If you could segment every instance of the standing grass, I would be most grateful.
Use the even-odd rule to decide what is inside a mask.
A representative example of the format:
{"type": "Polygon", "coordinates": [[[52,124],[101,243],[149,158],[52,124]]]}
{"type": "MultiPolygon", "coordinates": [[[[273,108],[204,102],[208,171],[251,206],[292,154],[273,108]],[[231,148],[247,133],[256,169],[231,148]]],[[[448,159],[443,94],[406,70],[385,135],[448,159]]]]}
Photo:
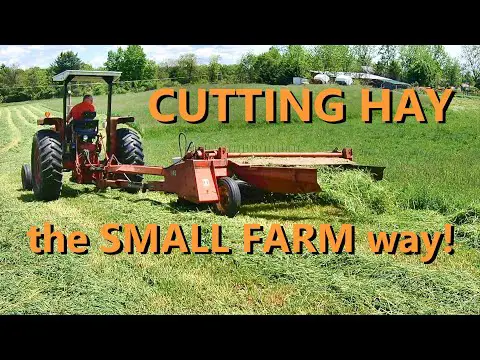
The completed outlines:
{"type": "MultiPolygon", "coordinates": [[[[354,160],[364,164],[388,166],[384,177],[401,191],[401,200],[405,207],[417,209],[432,209],[444,212],[469,206],[477,197],[480,186],[480,163],[477,152],[480,142],[478,135],[480,131],[480,107],[478,99],[454,98],[448,109],[446,124],[437,124],[434,120],[434,111],[427,96],[420,95],[429,124],[419,124],[410,116],[404,124],[382,124],[380,113],[375,111],[372,125],[361,122],[361,86],[342,87],[346,99],[333,101],[343,101],[347,106],[347,122],[340,124],[329,124],[315,117],[311,124],[302,124],[292,109],[292,123],[267,124],[265,120],[265,100],[257,97],[257,124],[249,124],[244,121],[244,98],[230,98],[230,124],[219,123],[217,119],[217,98],[209,98],[209,118],[202,125],[193,125],[180,120],[175,124],[160,124],[151,117],[147,105],[152,92],[118,95],[114,95],[113,112],[118,115],[133,115],[137,119],[133,126],[155,145],[145,147],[149,163],[169,164],[172,156],[178,156],[177,134],[181,131],[186,132],[189,138],[199,145],[211,147],[226,146],[233,151],[264,150],[327,151],[336,148],[353,147],[354,160]]],[[[50,109],[61,110],[61,99],[51,99],[35,104],[44,111],[50,109]]],[[[162,111],[166,113],[178,113],[177,99],[166,98],[162,103],[162,111]]],[[[95,100],[98,111],[106,112],[106,96],[97,96],[95,100]]],[[[320,90],[337,85],[309,85],[314,99],[320,90]]],[[[196,111],[196,86],[186,86],[191,92],[192,111],[196,111]]],[[[241,84],[234,87],[274,88],[279,91],[281,86],[253,85],[241,84]]],[[[393,109],[397,107],[402,92],[393,92],[393,109]]],[[[301,100],[301,86],[289,86],[290,90],[301,100]]],[[[379,89],[373,89],[373,101],[380,99],[379,89]]],[[[79,102],[81,98],[74,98],[73,103],[79,102]]]]}

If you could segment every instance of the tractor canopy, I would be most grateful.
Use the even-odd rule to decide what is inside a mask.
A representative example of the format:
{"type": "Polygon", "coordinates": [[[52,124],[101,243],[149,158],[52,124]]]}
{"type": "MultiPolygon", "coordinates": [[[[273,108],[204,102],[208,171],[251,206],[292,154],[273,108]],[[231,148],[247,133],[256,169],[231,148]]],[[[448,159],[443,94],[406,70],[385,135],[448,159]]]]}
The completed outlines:
{"type": "Polygon", "coordinates": [[[100,71],[78,70],[67,70],[52,77],[53,81],[63,82],[68,84],[71,81],[86,82],[98,80],[99,78],[104,80],[105,82],[109,83],[117,81],[121,77],[121,72],[117,71],[100,71]]]}
{"type": "Polygon", "coordinates": [[[108,85],[107,114],[107,121],[108,123],[111,117],[112,95],[112,84],[120,78],[122,72],[116,71],[101,71],[79,70],[66,70],[52,77],[53,81],[63,82],[63,118],[65,122],[67,115],[67,93],[68,85],[71,81],[84,82],[94,81],[98,79],[103,79],[108,85]]]}

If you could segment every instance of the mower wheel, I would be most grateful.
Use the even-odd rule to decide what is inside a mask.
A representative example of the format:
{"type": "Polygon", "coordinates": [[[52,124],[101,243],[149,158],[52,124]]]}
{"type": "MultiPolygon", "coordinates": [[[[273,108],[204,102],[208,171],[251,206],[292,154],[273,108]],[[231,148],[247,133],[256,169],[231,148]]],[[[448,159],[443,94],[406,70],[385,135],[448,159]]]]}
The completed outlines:
{"type": "Polygon", "coordinates": [[[38,199],[48,201],[58,199],[60,195],[62,186],[62,173],[63,169],[62,152],[62,147],[59,134],[52,130],[40,130],[33,137],[31,157],[32,181],[34,195],[38,199]]]}
{"type": "Polygon", "coordinates": [[[226,215],[228,217],[234,217],[238,212],[241,205],[241,195],[239,187],[237,183],[232,178],[228,177],[223,177],[218,180],[219,198],[219,202],[215,204],[214,208],[216,212],[222,215],[226,215]]]}
{"type": "MultiPolygon", "coordinates": [[[[132,130],[127,128],[117,129],[117,148],[115,153],[120,163],[131,165],[144,165],[144,157],[142,143],[138,134],[132,130]]],[[[133,182],[143,182],[143,174],[137,174],[135,175],[126,175],[133,182]]],[[[141,189],[137,188],[126,188],[125,191],[132,193],[136,193],[141,189]]]]}
{"type": "Polygon", "coordinates": [[[32,175],[30,165],[26,164],[24,164],[21,169],[22,189],[25,190],[32,190],[33,186],[32,181],[32,175]]]}

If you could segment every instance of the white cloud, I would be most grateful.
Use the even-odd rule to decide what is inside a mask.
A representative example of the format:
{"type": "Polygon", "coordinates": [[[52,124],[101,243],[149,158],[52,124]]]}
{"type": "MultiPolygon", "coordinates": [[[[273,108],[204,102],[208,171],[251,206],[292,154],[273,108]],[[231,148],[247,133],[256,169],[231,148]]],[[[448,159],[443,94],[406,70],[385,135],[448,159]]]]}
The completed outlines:
{"type": "Polygon", "coordinates": [[[19,67],[23,69],[36,66],[43,68],[48,67],[61,52],[71,50],[75,52],[87,51],[88,47],[80,45],[0,45],[0,64],[3,63],[10,66],[17,63],[19,67]]]}
{"type": "Polygon", "coordinates": [[[181,55],[188,53],[193,52],[194,47],[190,45],[142,45],[143,48],[148,58],[154,59],[157,63],[168,59],[177,58],[181,55]]]}
{"type": "Polygon", "coordinates": [[[87,47],[83,45],[72,45],[72,48],[79,52],[82,52],[87,50],[87,47]]]}
{"type": "MultiPolygon", "coordinates": [[[[78,53],[82,61],[89,63],[96,67],[102,66],[106,59],[109,50],[115,50],[121,47],[125,50],[128,45],[0,45],[0,64],[12,65],[17,64],[23,68],[37,66],[45,68],[49,66],[60,52],[70,50],[78,53]]],[[[267,51],[271,45],[142,45],[147,57],[157,62],[161,62],[170,59],[175,59],[184,54],[193,53],[197,56],[198,62],[203,64],[208,63],[212,55],[220,55],[220,63],[227,64],[237,63],[243,54],[250,52],[257,54],[267,51]]],[[[445,45],[447,52],[451,55],[461,60],[461,45],[445,45]]]]}
{"type": "Polygon", "coordinates": [[[194,52],[197,57],[202,58],[208,58],[212,56],[213,55],[220,55],[218,51],[213,47],[201,47],[203,48],[196,49],[194,52]]]}
{"type": "Polygon", "coordinates": [[[158,62],[164,61],[168,59],[175,59],[182,55],[189,53],[193,53],[197,56],[199,63],[208,63],[212,55],[219,55],[221,63],[229,64],[236,63],[244,53],[251,51],[256,54],[266,51],[270,48],[271,45],[207,45],[203,46],[181,45],[142,45],[148,57],[158,62]]]}
{"type": "Polygon", "coordinates": [[[40,56],[34,60],[30,66],[36,66],[41,68],[45,68],[49,67],[52,62],[54,61],[55,57],[53,56],[48,56],[42,55],[44,56],[40,56]]]}
{"type": "Polygon", "coordinates": [[[457,59],[461,59],[461,49],[462,45],[445,45],[445,48],[448,53],[453,57],[456,57],[457,59]]]}
{"type": "Polygon", "coordinates": [[[36,50],[43,50],[45,47],[45,45],[31,45],[27,47],[29,48],[27,49],[36,50]]]}
{"type": "Polygon", "coordinates": [[[99,67],[103,66],[103,65],[106,61],[107,60],[107,56],[103,55],[98,55],[91,59],[89,62],[92,66],[96,68],[99,67]]]}
{"type": "Polygon", "coordinates": [[[23,54],[27,52],[30,52],[23,46],[10,46],[10,45],[4,48],[0,48],[0,58],[5,57],[13,56],[17,56],[23,54]]]}
{"type": "Polygon", "coordinates": [[[11,57],[6,60],[6,65],[10,66],[15,65],[19,65],[20,68],[21,66],[21,65],[18,57],[11,57]]]}

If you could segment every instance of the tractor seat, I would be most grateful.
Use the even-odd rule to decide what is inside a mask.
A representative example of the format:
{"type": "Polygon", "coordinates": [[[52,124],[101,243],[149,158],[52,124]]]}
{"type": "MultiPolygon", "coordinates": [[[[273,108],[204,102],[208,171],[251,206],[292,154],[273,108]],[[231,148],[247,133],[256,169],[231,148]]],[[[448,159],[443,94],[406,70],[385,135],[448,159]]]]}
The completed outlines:
{"type": "Polygon", "coordinates": [[[96,115],[96,113],[95,111],[91,112],[90,111],[86,111],[82,113],[82,119],[85,120],[91,120],[95,119],[96,115]]]}
{"type": "Polygon", "coordinates": [[[95,115],[93,115],[93,117],[88,118],[85,117],[81,120],[75,120],[73,123],[73,131],[78,135],[82,136],[86,135],[90,137],[95,136],[97,135],[98,131],[98,120],[94,120],[95,115]]]}

